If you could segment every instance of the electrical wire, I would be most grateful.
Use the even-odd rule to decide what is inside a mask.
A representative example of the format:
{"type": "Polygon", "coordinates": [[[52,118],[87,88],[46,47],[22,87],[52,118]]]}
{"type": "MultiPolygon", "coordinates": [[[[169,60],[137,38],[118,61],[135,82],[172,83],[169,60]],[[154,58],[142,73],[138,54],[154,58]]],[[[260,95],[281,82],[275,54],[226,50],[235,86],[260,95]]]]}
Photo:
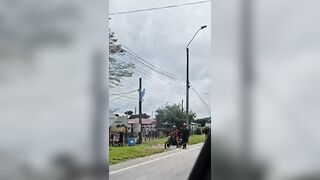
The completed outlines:
{"type": "Polygon", "coordinates": [[[124,54],[124,55],[145,66],[152,70],[160,75],[161,75],[172,80],[174,80],[180,83],[184,83],[185,81],[184,79],[176,76],[171,73],[168,72],[150,63],[146,60],[142,58],[133,51],[127,46],[123,43],[118,40],[118,41],[125,50],[127,53],[124,54]]]}
{"type": "Polygon", "coordinates": [[[125,14],[129,14],[133,13],[149,11],[165,9],[179,7],[191,5],[195,5],[209,2],[212,0],[206,0],[204,1],[200,1],[188,3],[172,5],[165,6],[159,7],[149,8],[145,9],[133,10],[117,12],[110,13],[109,16],[116,15],[125,14]]]}
{"type": "MultiPolygon", "coordinates": [[[[125,54],[124,55],[138,63],[143,65],[146,67],[159,75],[174,81],[178,83],[174,83],[173,82],[173,86],[181,85],[184,85],[185,80],[182,78],[176,76],[150,63],[146,60],[142,58],[134,52],[129,48],[122,43],[121,43],[124,48],[125,49],[127,53],[125,54]]],[[[166,82],[170,82],[172,83],[171,81],[164,81],[166,82]]]]}
{"type": "Polygon", "coordinates": [[[132,55],[146,63],[147,65],[152,66],[150,67],[157,69],[155,70],[159,71],[166,76],[168,76],[168,77],[176,80],[185,82],[185,79],[178,77],[164,70],[163,70],[156,66],[150,63],[144,59],[142,58],[134,52],[129,48],[126,46],[122,44],[125,48],[127,51],[128,52],[132,55]]]}
{"type": "Polygon", "coordinates": [[[196,95],[203,103],[209,107],[211,106],[198,94],[198,93],[193,86],[190,86],[193,91],[196,95]]]}
{"type": "MultiPolygon", "coordinates": [[[[164,70],[163,70],[156,66],[150,63],[146,60],[142,58],[129,48],[121,42],[122,47],[123,46],[127,53],[126,53],[122,55],[115,55],[120,58],[114,58],[122,62],[126,61],[132,63],[133,63],[137,66],[136,62],[143,66],[147,70],[145,71],[141,71],[140,69],[136,68],[134,69],[135,73],[141,76],[145,77],[145,79],[150,81],[151,83],[152,81],[152,85],[157,85],[162,88],[164,87],[168,87],[169,86],[164,86],[158,82],[162,82],[167,84],[171,87],[178,88],[180,92],[182,88],[175,83],[172,83],[172,81],[182,83],[183,79],[172,74],[164,70]],[[150,71],[151,71],[155,72],[157,76],[151,76],[150,77],[148,73],[145,72],[150,71]],[[159,77],[169,78],[169,81],[165,80],[159,77]]],[[[211,106],[200,96],[200,95],[192,86],[192,89],[196,95],[203,103],[209,107],[211,106]]],[[[137,98],[125,96],[121,96],[119,97],[114,99],[110,101],[113,101],[122,98],[128,98],[135,99],[137,98]]],[[[210,94],[210,93],[203,91],[201,91],[205,94],[210,94]]]]}
{"type": "Polygon", "coordinates": [[[110,94],[110,96],[119,95],[126,94],[130,94],[134,92],[137,92],[139,90],[134,90],[132,91],[126,92],[114,94],[110,94]]]}
{"type": "MultiPolygon", "coordinates": [[[[169,85],[174,88],[178,88],[180,91],[183,87],[178,85],[177,83],[173,83],[171,79],[167,80],[160,78],[160,74],[159,75],[156,71],[155,73],[159,76],[148,76],[149,74],[153,74],[151,73],[147,74],[146,72],[150,70],[151,69],[145,69],[145,71],[142,71],[137,68],[135,68],[135,72],[140,75],[142,74],[143,76],[151,78],[149,79],[158,85],[163,86],[164,83],[165,84],[169,85]],[[162,82],[163,84],[159,84],[159,82],[162,82]]],[[[122,56],[116,55],[121,59],[116,58],[116,59],[121,61],[123,60],[127,62],[134,63],[135,59],[129,59],[131,58],[126,56],[122,56]]],[[[148,68],[148,66],[146,67],[144,66],[140,68],[142,69],[144,68],[148,68]]],[[[135,64],[136,66],[139,64],[135,64]]],[[[162,76],[161,76],[161,77],[166,78],[162,76]]]]}
{"type": "Polygon", "coordinates": [[[136,98],[125,95],[122,95],[118,97],[111,100],[109,101],[111,102],[119,99],[122,98],[136,99],[136,98]]]}

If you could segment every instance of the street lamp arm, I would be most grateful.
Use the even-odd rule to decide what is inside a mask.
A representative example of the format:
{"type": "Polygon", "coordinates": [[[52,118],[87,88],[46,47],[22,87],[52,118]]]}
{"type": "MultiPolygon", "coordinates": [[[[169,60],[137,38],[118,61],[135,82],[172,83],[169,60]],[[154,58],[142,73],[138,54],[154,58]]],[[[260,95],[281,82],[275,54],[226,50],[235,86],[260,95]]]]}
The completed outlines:
{"type": "Polygon", "coordinates": [[[197,30],[197,31],[189,42],[187,46],[186,45],[186,50],[190,44],[195,37],[199,31],[207,27],[208,26],[204,25],[202,26],[201,27],[201,28],[197,30]]]}
{"type": "Polygon", "coordinates": [[[188,48],[188,47],[194,38],[201,29],[198,29],[197,31],[187,45],[186,48],[188,48]]]}

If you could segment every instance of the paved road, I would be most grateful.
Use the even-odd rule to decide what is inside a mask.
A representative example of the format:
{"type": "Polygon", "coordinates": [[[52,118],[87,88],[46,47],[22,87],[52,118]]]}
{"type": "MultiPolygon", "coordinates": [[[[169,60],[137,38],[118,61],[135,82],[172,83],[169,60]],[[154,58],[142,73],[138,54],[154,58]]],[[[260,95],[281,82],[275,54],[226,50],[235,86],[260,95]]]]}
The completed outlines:
{"type": "Polygon", "coordinates": [[[176,149],[166,152],[150,156],[129,161],[110,166],[110,171],[109,176],[110,180],[121,180],[125,179],[140,180],[186,180],[200,152],[203,143],[190,146],[189,145],[187,150],[181,149],[176,149]]]}

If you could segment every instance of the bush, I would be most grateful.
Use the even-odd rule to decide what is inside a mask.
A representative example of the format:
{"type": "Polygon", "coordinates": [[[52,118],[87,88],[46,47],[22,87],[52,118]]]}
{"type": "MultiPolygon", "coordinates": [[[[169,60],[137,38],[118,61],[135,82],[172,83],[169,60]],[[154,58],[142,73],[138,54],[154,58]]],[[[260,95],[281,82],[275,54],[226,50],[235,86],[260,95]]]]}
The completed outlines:
{"type": "Polygon", "coordinates": [[[196,128],[195,131],[196,136],[197,135],[201,135],[202,133],[202,132],[201,128],[196,128]]]}

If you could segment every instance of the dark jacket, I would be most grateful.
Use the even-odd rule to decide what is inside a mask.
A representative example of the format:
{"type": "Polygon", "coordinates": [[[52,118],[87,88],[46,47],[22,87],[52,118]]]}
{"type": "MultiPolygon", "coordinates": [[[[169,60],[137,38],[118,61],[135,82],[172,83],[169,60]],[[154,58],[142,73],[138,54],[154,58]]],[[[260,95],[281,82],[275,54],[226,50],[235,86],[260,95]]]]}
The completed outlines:
{"type": "Polygon", "coordinates": [[[120,134],[119,143],[123,143],[123,139],[124,135],[123,132],[120,132],[120,134]]]}
{"type": "Polygon", "coordinates": [[[184,142],[188,142],[188,139],[190,135],[190,131],[189,128],[186,128],[182,127],[181,132],[181,138],[184,142]]]}

